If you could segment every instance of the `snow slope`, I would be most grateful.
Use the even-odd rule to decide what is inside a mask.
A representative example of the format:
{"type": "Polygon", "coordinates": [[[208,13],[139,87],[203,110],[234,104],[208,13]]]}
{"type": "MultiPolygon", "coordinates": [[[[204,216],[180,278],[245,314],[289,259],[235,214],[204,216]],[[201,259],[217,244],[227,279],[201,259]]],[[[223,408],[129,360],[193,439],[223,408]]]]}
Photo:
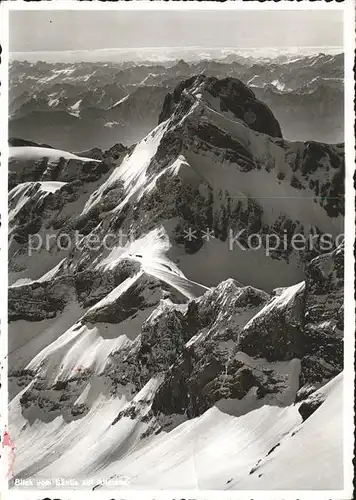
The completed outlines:
{"type": "Polygon", "coordinates": [[[343,489],[343,415],[340,410],[343,406],[343,377],[341,373],[320,390],[327,392],[326,401],[302,424],[297,426],[294,431],[281,441],[280,446],[258,466],[254,474],[258,476],[258,480],[252,476],[247,476],[241,481],[234,481],[230,484],[231,489],[256,489],[260,490],[277,489],[295,490],[299,489],[306,490],[322,489],[324,490],[343,489]]]}
{"type": "Polygon", "coordinates": [[[154,230],[147,234],[143,237],[132,241],[125,246],[119,246],[111,250],[109,254],[96,265],[96,269],[102,269],[106,270],[113,269],[118,266],[123,259],[128,259],[140,264],[142,271],[172,286],[188,298],[192,299],[204,293],[208,288],[194,281],[187,279],[183,273],[175,263],[168,258],[167,254],[171,246],[168,235],[163,226],[159,226],[154,230]]]}
{"type": "Polygon", "coordinates": [[[9,147],[9,160],[25,161],[29,161],[38,160],[45,157],[51,160],[56,160],[62,157],[66,159],[73,159],[83,161],[97,162],[100,160],[96,160],[89,158],[79,157],[74,154],[64,151],[50,148],[46,148],[30,146],[21,146],[17,147],[9,147]]]}
{"type": "MultiPolygon", "coordinates": [[[[286,407],[261,403],[257,405],[253,390],[243,401],[218,404],[199,417],[181,424],[173,431],[156,436],[149,442],[139,442],[140,424],[135,420],[126,419],[118,425],[106,426],[104,422],[109,422],[118,410],[125,405],[125,399],[113,401],[108,397],[101,396],[83,421],[73,421],[66,426],[59,417],[47,425],[44,437],[38,419],[26,432],[28,439],[36,440],[42,472],[37,472],[38,466],[28,464],[25,475],[40,478],[59,476],[82,478],[90,475],[94,482],[104,478],[115,480],[120,484],[116,489],[236,489],[240,490],[273,489],[341,489],[343,480],[342,471],[342,416],[339,410],[342,400],[342,375],[328,384],[326,400],[316,412],[303,423],[298,412],[298,405],[286,407]],[[53,434],[53,454],[41,452],[49,432],[53,434]],[[72,448],[64,451],[63,444],[72,439],[72,448]],[[89,464],[85,459],[87,449],[91,450],[92,459],[89,464]]],[[[136,398],[145,398],[160,380],[152,381],[136,398]]],[[[94,397],[96,387],[92,384],[87,393],[94,397]]],[[[22,460],[27,456],[30,461],[30,451],[22,451],[22,460]]]]}
{"type": "Polygon", "coordinates": [[[111,186],[118,182],[123,182],[126,193],[125,199],[117,206],[116,210],[120,210],[123,206],[131,200],[134,195],[142,189],[147,181],[147,169],[156,152],[167,126],[163,123],[156,128],[153,133],[151,133],[141,141],[140,141],[131,154],[127,155],[121,165],[117,167],[107,181],[101,185],[99,189],[93,194],[84,207],[83,213],[85,213],[101,200],[103,192],[111,186]]]}

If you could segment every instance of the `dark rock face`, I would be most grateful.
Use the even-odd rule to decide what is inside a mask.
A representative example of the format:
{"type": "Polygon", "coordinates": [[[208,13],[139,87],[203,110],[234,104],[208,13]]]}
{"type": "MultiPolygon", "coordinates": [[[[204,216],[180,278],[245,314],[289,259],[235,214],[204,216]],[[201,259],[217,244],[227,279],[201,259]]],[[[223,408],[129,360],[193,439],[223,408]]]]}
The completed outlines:
{"type": "Polygon", "coordinates": [[[226,149],[225,156],[226,160],[239,164],[239,167],[242,171],[247,172],[257,167],[250,151],[242,145],[242,143],[231,137],[229,134],[225,133],[217,127],[211,124],[207,123],[205,124],[201,124],[196,132],[197,137],[204,142],[216,147],[226,149]]]}
{"type": "MultiPolygon", "coordinates": [[[[249,287],[239,294],[234,285],[220,296],[225,298],[224,306],[219,301],[219,290],[221,285],[195,302],[190,303],[185,318],[196,341],[191,340],[183,350],[181,355],[167,373],[165,380],[158,390],[153,402],[152,409],[155,414],[184,413],[190,418],[200,415],[222,398],[243,398],[252,387],[256,388],[258,397],[262,397],[269,393],[278,392],[283,385],[279,374],[268,368],[261,373],[238,354],[242,351],[253,358],[264,358],[270,361],[284,361],[296,358],[301,359],[300,383],[310,387],[305,396],[299,395],[299,400],[307,398],[299,408],[304,420],[320,406],[323,400],[310,395],[316,389],[310,384],[328,380],[342,371],[342,337],[333,333],[332,329],[318,323],[322,319],[337,325],[340,311],[322,301],[319,308],[315,308],[320,292],[318,285],[339,297],[339,305],[343,287],[341,280],[342,273],[342,248],[324,257],[334,262],[329,275],[333,275],[333,284],[326,285],[327,277],[322,277],[318,283],[307,278],[306,287],[299,287],[286,303],[273,304],[273,296],[263,308],[268,297],[249,287]],[[250,308],[256,313],[256,307],[262,311],[245,326],[236,328],[231,317],[235,310],[241,314],[250,308]],[[223,320],[225,311],[230,314],[229,327],[223,320]],[[220,347],[224,340],[230,346],[227,351],[220,347]]],[[[318,257],[310,266],[318,268],[322,257],[318,257]]],[[[282,297],[283,289],[276,295],[282,297]]]]}
{"type": "Polygon", "coordinates": [[[36,282],[19,287],[14,287],[9,289],[9,294],[8,298],[9,306],[8,314],[9,322],[15,321],[20,319],[30,321],[41,321],[44,319],[53,318],[63,310],[66,304],[70,302],[75,298],[73,286],[73,279],[64,277],[54,281],[50,281],[42,283],[36,282]]]}
{"type": "Polygon", "coordinates": [[[315,395],[302,402],[303,403],[299,406],[298,410],[302,417],[304,421],[312,415],[321,405],[324,401],[324,399],[315,395]]]}
{"type": "Polygon", "coordinates": [[[103,271],[85,270],[79,271],[74,274],[75,288],[78,302],[85,308],[92,306],[101,300],[124,281],[140,271],[140,263],[128,259],[126,260],[123,259],[118,267],[112,270],[103,271]]]}
{"type": "MultiPolygon", "coordinates": [[[[272,307],[262,315],[257,317],[248,325],[244,329],[240,337],[240,346],[246,353],[254,357],[263,356],[269,361],[284,360],[289,360],[296,357],[299,358],[303,355],[303,335],[302,331],[303,325],[304,293],[304,289],[302,288],[294,294],[292,300],[280,305],[278,303],[278,297],[275,299],[276,307],[272,307]]],[[[270,305],[273,306],[273,298],[270,305]]]]}
{"type": "Polygon", "coordinates": [[[143,324],[141,336],[141,343],[138,355],[141,364],[153,371],[157,370],[158,372],[165,371],[172,364],[184,349],[185,344],[192,336],[187,319],[180,311],[168,310],[165,313],[160,315],[154,321],[147,321],[143,324]]]}
{"type": "MultiPolygon", "coordinates": [[[[333,218],[344,214],[345,173],[344,144],[337,144],[333,145],[316,143],[312,141],[306,141],[302,154],[296,157],[295,168],[299,170],[303,180],[307,181],[310,187],[319,198],[319,202],[325,209],[329,217],[333,218]],[[317,179],[313,180],[313,174],[317,172],[321,165],[326,165],[326,170],[323,181],[317,179]]],[[[300,186],[302,186],[301,182],[297,181],[300,186]]]]}
{"type": "Polygon", "coordinates": [[[264,292],[248,287],[242,288],[231,280],[208,292],[199,299],[189,302],[185,313],[167,305],[143,323],[140,337],[131,348],[123,349],[112,355],[104,374],[112,380],[114,390],[117,385],[130,383],[136,387],[135,391],[139,390],[157,373],[166,374],[165,379],[153,400],[152,414],[164,413],[169,415],[175,412],[192,416],[198,415],[223,396],[242,398],[251,387],[256,386],[264,394],[262,379],[254,380],[258,376],[230,353],[238,348],[239,313],[244,313],[244,318],[250,316],[264,304],[268,297],[264,292]],[[189,346],[185,345],[196,335],[203,339],[189,346]],[[220,343],[225,344],[229,347],[221,347],[220,343]]]}
{"type": "MultiPolygon", "coordinates": [[[[39,281],[17,287],[10,287],[9,292],[9,322],[20,320],[37,321],[54,317],[60,314],[66,305],[74,301],[78,303],[83,309],[90,307],[97,303],[111,292],[124,281],[140,271],[140,265],[136,262],[124,259],[116,269],[103,272],[95,271],[85,271],[69,270],[64,261],[58,270],[58,275],[50,280],[41,282],[39,281]]],[[[135,303],[129,303],[129,310],[123,310],[119,309],[128,298],[124,297],[122,302],[108,308],[84,317],[88,321],[94,320],[93,315],[97,320],[118,323],[128,316],[131,309],[137,312],[137,308],[142,300],[138,295],[135,303]]],[[[135,293],[131,290],[130,295],[135,297],[135,293]]]]}
{"type": "Polygon", "coordinates": [[[91,370],[78,370],[76,374],[65,381],[58,381],[53,385],[48,387],[46,381],[40,377],[36,377],[35,382],[30,388],[22,394],[20,401],[23,413],[28,418],[31,423],[33,418],[31,414],[26,413],[33,408],[37,408],[37,418],[43,419],[48,423],[60,415],[64,416],[64,421],[68,422],[85,416],[89,410],[88,404],[75,404],[78,397],[84,389],[88,382],[91,376],[91,370]],[[56,391],[57,394],[50,396],[46,391],[56,391]]]}
{"type": "Polygon", "coordinates": [[[325,379],[329,379],[339,373],[343,367],[343,330],[344,324],[343,311],[344,289],[344,252],[342,244],[332,252],[319,256],[312,260],[306,269],[306,276],[304,326],[305,355],[302,360],[302,371],[305,375],[305,380],[320,382],[325,379]]]}
{"type": "Polygon", "coordinates": [[[149,380],[154,376],[165,373],[180,355],[184,347],[184,345],[191,336],[189,332],[186,328],[186,321],[182,313],[167,306],[160,313],[156,314],[154,319],[150,319],[148,313],[141,327],[141,333],[132,345],[123,348],[111,354],[103,374],[111,380],[112,386],[112,391],[114,394],[123,386],[129,385],[133,388],[131,393],[135,394],[142,389],[149,380]]]}
{"type": "Polygon", "coordinates": [[[225,363],[226,359],[219,357],[211,348],[195,353],[188,352],[185,359],[178,364],[168,375],[157,393],[152,405],[152,411],[156,414],[162,413],[168,415],[175,413],[184,414],[190,419],[200,415],[222,398],[242,399],[253,387],[262,388],[262,383],[251,369],[241,362],[234,360],[227,367],[225,363]]]}
{"type": "Polygon", "coordinates": [[[282,137],[282,133],[278,122],[269,108],[265,104],[258,100],[253,92],[240,81],[233,79],[228,78],[219,80],[211,80],[208,84],[207,89],[215,97],[221,96],[221,111],[230,111],[238,118],[242,120],[254,130],[258,132],[266,134],[272,137],[282,137]]]}
{"type": "Polygon", "coordinates": [[[243,398],[252,387],[256,387],[261,395],[269,391],[267,382],[265,392],[262,388],[263,383],[256,371],[238,358],[241,315],[245,318],[259,310],[268,299],[268,295],[251,287],[242,287],[232,280],[228,280],[195,301],[190,303],[184,318],[186,323],[185,331],[189,332],[192,337],[190,342],[181,350],[181,355],[169,370],[163,383],[159,388],[152,405],[152,409],[155,414],[169,414],[176,413],[185,414],[190,418],[200,415],[217,401],[223,398],[243,398]]]}
{"type": "Polygon", "coordinates": [[[252,90],[242,83],[240,80],[233,78],[218,79],[214,77],[207,77],[203,75],[194,76],[180,83],[175,89],[172,94],[168,94],[165,98],[162,111],[159,118],[159,123],[163,122],[171,116],[173,112],[177,113],[177,108],[180,107],[179,117],[186,112],[194,101],[192,92],[197,90],[204,95],[206,93],[212,97],[220,99],[220,111],[225,112],[230,112],[237,118],[242,120],[251,128],[257,132],[267,134],[272,137],[282,137],[281,129],[271,110],[263,103],[256,98],[252,90]]]}
{"type": "MultiPolygon", "coordinates": [[[[254,386],[257,390],[257,394],[261,397],[271,392],[278,391],[282,384],[278,379],[278,374],[266,369],[263,376],[235,354],[241,351],[255,358],[265,358],[270,361],[301,359],[301,384],[309,384],[311,390],[306,394],[308,399],[301,405],[300,410],[304,420],[323,402],[319,399],[311,400],[309,395],[316,389],[310,384],[330,379],[342,370],[342,338],[321,326],[318,321],[328,318],[334,324],[338,324],[340,311],[323,301],[321,305],[318,300],[318,294],[326,289],[338,298],[335,303],[340,303],[343,289],[343,284],[341,280],[343,264],[342,247],[323,258],[331,261],[332,268],[329,272],[333,279],[333,285],[328,284],[325,275],[315,282],[307,275],[306,288],[300,287],[283,306],[277,305],[268,309],[273,302],[273,297],[257,316],[239,331],[234,328],[234,323],[229,322],[229,327],[225,327],[221,320],[224,315],[224,310],[233,311],[232,304],[236,304],[241,315],[243,307],[262,307],[268,298],[252,288],[244,289],[242,294],[234,293],[235,299],[219,305],[219,287],[189,305],[186,316],[190,330],[198,339],[183,350],[182,355],[168,372],[165,381],[160,387],[153,402],[152,409],[156,414],[186,413],[188,418],[199,415],[216,402],[223,397],[240,399],[254,386]],[[218,341],[225,340],[231,342],[231,349],[228,355],[218,348],[218,341]],[[218,336],[214,336],[214,331],[219,331],[218,336]],[[317,302],[321,308],[314,308],[317,302]]],[[[321,256],[312,262],[310,272],[314,267],[319,268],[321,256]]],[[[225,299],[231,295],[224,293],[225,299]]],[[[280,297],[283,291],[277,291],[280,297]]]]}
{"type": "MultiPolygon", "coordinates": [[[[183,91],[192,87],[196,83],[201,83],[204,79],[203,75],[197,77],[193,76],[184,81],[179,83],[174,90],[173,93],[168,93],[165,98],[163,103],[163,107],[159,117],[158,124],[168,119],[172,114],[175,110],[176,105],[179,104],[182,97],[183,91]]],[[[189,105],[193,103],[194,99],[191,98],[184,103],[182,98],[182,103],[184,106],[184,111],[188,111],[189,105]]]]}
{"type": "Polygon", "coordinates": [[[240,346],[242,350],[253,357],[262,356],[269,360],[285,360],[297,357],[302,360],[301,385],[307,383],[311,384],[328,380],[342,371],[343,361],[343,288],[344,260],[343,247],[341,246],[332,252],[313,259],[306,269],[306,277],[305,286],[301,288],[283,304],[275,307],[266,308],[266,312],[257,317],[244,328],[240,336],[240,346]]]}
{"type": "Polygon", "coordinates": [[[300,388],[297,393],[295,399],[295,403],[297,403],[308,399],[310,395],[314,393],[316,390],[316,389],[315,385],[310,384],[306,384],[300,388]]]}

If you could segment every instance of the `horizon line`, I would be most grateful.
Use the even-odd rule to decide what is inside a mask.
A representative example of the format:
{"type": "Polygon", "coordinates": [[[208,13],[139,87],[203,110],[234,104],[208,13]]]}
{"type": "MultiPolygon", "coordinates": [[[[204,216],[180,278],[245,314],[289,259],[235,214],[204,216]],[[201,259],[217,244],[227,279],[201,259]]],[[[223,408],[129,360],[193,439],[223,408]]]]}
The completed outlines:
{"type": "Polygon", "coordinates": [[[24,53],[33,54],[41,52],[45,52],[49,53],[54,52],[81,52],[104,51],[112,51],[117,50],[121,51],[138,50],[167,50],[178,49],[191,50],[195,49],[216,50],[250,50],[287,49],[318,49],[325,48],[340,49],[345,50],[343,45],[299,46],[295,46],[291,45],[289,46],[249,46],[245,47],[233,46],[217,47],[195,46],[172,46],[136,47],[126,47],[122,48],[118,47],[96,48],[84,49],[63,49],[47,50],[43,49],[31,51],[13,51],[9,50],[10,54],[24,53]]]}

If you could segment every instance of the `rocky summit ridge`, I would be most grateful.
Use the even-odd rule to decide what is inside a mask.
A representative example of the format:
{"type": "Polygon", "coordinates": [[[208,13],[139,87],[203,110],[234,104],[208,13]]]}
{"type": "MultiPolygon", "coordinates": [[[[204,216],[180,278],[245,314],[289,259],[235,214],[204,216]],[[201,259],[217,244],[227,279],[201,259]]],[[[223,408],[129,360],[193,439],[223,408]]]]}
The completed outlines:
{"type": "Polygon", "coordinates": [[[230,114],[234,117],[241,120],[257,132],[264,133],[272,137],[282,137],[282,133],[278,122],[269,108],[262,102],[257,99],[253,91],[245,85],[239,79],[231,78],[220,79],[213,77],[208,77],[202,74],[190,78],[182,82],[176,87],[172,93],[168,93],[165,98],[162,111],[159,117],[159,122],[165,121],[174,113],[184,115],[194,101],[194,97],[200,99],[207,105],[212,107],[215,111],[230,114]]]}

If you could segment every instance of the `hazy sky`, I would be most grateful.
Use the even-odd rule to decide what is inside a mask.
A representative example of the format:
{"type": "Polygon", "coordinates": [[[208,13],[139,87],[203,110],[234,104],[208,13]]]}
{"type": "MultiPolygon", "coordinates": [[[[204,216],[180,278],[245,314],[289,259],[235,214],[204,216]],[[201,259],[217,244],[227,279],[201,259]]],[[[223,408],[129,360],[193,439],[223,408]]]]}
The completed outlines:
{"type": "Polygon", "coordinates": [[[163,11],[80,11],[11,11],[10,16],[10,52],[47,51],[114,48],[155,47],[182,47],[186,46],[213,47],[245,47],[332,46],[343,46],[342,24],[342,11],[267,11],[263,12],[249,11],[163,11]]]}

